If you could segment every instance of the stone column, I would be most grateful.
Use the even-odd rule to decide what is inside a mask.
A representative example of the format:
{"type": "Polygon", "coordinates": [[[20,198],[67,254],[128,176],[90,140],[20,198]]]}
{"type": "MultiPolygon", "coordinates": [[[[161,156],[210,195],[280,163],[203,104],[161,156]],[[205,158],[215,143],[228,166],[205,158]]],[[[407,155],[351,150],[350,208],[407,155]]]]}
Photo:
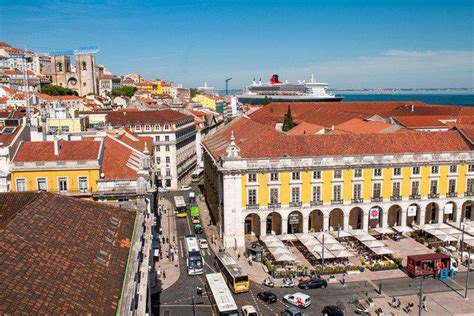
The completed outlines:
{"type": "Polygon", "coordinates": [[[401,209],[401,224],[399,225],[403,226],[406,226],[407,224],[407,208],[405,207],[401,209]]]}
{"type": "Polygon", "coordinates": [[[266,216],[264,219],[260,219],[260,236],[266,236],[266,216]]]}
{"type": "Polygon", "coordinates": [[[455,217],[456,225],[454,226],[459,227],[462,219],[461,217],[462,209],[462,205],[464,204],[460,203],[456,203],[456,215],[455,217]],[[460,206],[458,205],[460,204],[460,206]]]}
{"type": "Polygon", "coordinates": [[[323,231],[329,231],[329,215],[324,215],[323,220],[323,231]]]}
{"type": "Polygon", "coordinates": [[[381,227],[388,227],[388,209],[386,213],[382,208],[381,210],[382,222],[381,227]]]}
{"type": "Polygon", "coordinates": [[[288,230],[288,217],[282,217],[281,230],[283,235],[286,234],[287,234],[288,230]]]}
{"type": "Polygon", "coordinates": [[[363,217],[362,225],[362,229],[367,232],[368,232],[369,222],[368,224],[369,219],[369,215],[368,212],[364,212],[363,217]]]}
{"type": "Polygon", "coordinates": [[[342,230],[344,230],[348,231],[349,229],[349,219],[350,215],[349,214],[345,214],[344,217],[343,221],[343,225],[342,230]]]}
{"type": "Polygon", "coordinates": [[[418,225],[422,228],[424,227],[425,223],[425,219],[426,205],[425,207],[421,207],[420,205],[419,210],[419,220],[420,218],[419,222],[420,224],[418,225]]]}
{"type": "Polygon", "coordinates": [[[303,233],[308,233],[309,229],[309,216],[303,216],[303,233]]]}

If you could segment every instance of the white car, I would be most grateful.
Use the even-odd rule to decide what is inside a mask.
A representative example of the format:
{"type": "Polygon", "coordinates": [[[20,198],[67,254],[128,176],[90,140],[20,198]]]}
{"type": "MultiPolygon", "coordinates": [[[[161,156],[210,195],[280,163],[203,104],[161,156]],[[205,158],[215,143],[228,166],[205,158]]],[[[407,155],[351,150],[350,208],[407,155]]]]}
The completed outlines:
{"type": "Polygon", "coordinates": [[[250,305],[245,305],[241,308],[243,316],[257,316],[257,313],[254,307],[250,305]]]}
{"type": "Polygon", "coordinates": [[[191,190],[191,187],[187,186],[181,186],[179,189],[179,191],[187,191],[191,190]]]}
{"type": "Polygon", "coordinates": [[[163,187],[159,187],[161,188],[158,188],[158,192],[161,193],[168,193],[170,192],[169,189],[163,187]]]}
{"type": "Polygon", "coordinates": [[[203,238],[199,239],[199,245],[201,249],[208,249],[209,247],[207,240],[203,238]]]}
{"type": "Polygon", "coordinates": [[[311,298],[309,295],[302,293],[298,292],[293,294],[288,294],[284,296],[284,301],[285,301],[293,305],[301,308],[305,308],[309,306],[311,303],[311,298]]]}

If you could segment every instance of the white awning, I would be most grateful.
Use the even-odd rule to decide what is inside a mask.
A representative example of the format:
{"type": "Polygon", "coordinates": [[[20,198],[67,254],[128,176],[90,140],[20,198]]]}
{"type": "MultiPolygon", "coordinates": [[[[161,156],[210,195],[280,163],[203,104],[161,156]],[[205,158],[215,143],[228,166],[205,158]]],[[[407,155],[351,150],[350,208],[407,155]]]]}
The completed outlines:
{"type": "Polygon", "coordinates": [[[352,257],[356,256],[351,252],[346,250],[338,250],[336,251],[332,251],[333,255],[338,258],[352,257]]]}
{"type": "Polygon", "coordinates": [[[367,235],[367,232],[361,229],[357,229],[355,230],[349,230],[349,233],[353,235],[351,236],[362,236],[367,235]]]}
{"type": "Polygon", "coordinates": [[[273,247],[271,248],[267,248],[274,257],[277,255],[285,254],[285,253],[289,254],[289,253],[288,249],[281,247],[273,247]]]}
{"type": "Polygon", "coordinates": [[[371,251],[378,255],[393,254],[393,251],[385,247],[379,247],[377,248],[370,248],[371,251]]]}
{"type": "Polygon", "coordinates": [[[380,234],[393,234],[394,232],[391,228],[387,227],[380,227],[372,229],[380,234]]]}
{"type": "Polygon", "coordinates": [[[352,234],[346,231],[342,230],[338,231],[331,231],[330,234],[336,238],[343,238],[352,236],[352,234]]]}
{"type": "Polygon", "coordinates": [[[364,245],[370,248],[375,248],[382,247],[386,246],[381,241],[375,240],[370,240],[372,241],[367,241],[363,242],[364,245]]]}
{"type": "Polygon", "coordinates": [[[297,237],[293,234],[286,234],[284,235],[278,235],[278,238],[283,241],[297,240],[297,237]]]}
{"type": "Polygon", "coordinates": [[[288,254],[283,254],[275,256],[274,256],[276,261],[281,261],[279,262],[287,261],[292,262],[296,260],[292,255],[288,254]]]}
{"type": "Polygon", "coordinates": [[[360,236],[356,236],[356,238],[360,241],[365,241],[376,240],[373,236],[366,234],[367,235],[360,236]]]}
{"type": "Polygon", "coordinates": [[[335,244],[331,244],[325,247],[325,248],[331,250],[329,251],[341,250],[345,250],[346,248],[342,245],[338,243],[333,243],[335,244]]]}
{"type": "Polygon", "coordinates": [[[448,242],[457,241],[458,239],[450,235],[446,234],[444,235],[436,235],[436,239],[437,238],[442,241],[444,242],[448,242]]]}
{"type": "Polygon", "coordinates": [[[404,234],[402,233],[413,232],[413,229],[411,227],[405,226],[393,226],[392,229],[396,230],[398,232],[404,234]]]}

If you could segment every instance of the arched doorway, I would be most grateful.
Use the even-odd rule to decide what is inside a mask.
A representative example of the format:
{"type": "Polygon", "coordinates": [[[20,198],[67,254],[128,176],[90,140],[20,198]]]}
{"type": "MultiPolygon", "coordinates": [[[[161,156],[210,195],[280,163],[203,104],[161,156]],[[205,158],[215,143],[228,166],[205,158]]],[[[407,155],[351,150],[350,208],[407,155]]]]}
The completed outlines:
{"type": "Polygon", "coordinates": [[[313,210],[309,215],[309,225],[308,230],[314,232],[319,232],[323,230],[323,218],[324,216],[321,210],[313,210]]]}
{"type": "Polygon", "coordinates": [[[375,207],[370,208],[369,212],[368,227],[371,228],[382,227],[382,217],[384,216],[382,208],[378,206],[373,206],[375,207]]]}
{"type": "Polygon", "coordinates": [[[253,213],[246,215],[244,226],[244,234],[247,235],[256,236],[260,236],[260,218],[257,214],[253,213]]]}
{"type": "Polygon", "coordinates": [[[469,200],[465,202],[464,202],[462,206],[461,217],[461,221],[470,220],[474,220],[474,213],[472,209],[472,202],[473,201],[469,200]]]}
{"type": "Polygon", "coordinates": [[[363,211],[360,207],[356,207],[352,209],[351,210],[349,216],[349,229],[362,229],[363,227],[363,211]]]}
{"type": "Polygon", "coordinates": [[[329,226],[330,230],[336,231],[340,229],[343,230],[344,230],[343,222],[344,220],[344,214],[342,210],[340,209],[334,209],[330,212],[329,221],[329,226]]]}
{"type": "Polygon", "coordinates": [[[401,221],[402,214],[402,210],[400,206],[398,205],[393,205],[389,208],[388,213],[387,223],[389,227],[397,226],[401,226],[402,219],[401,221]]]}
{"type": "Polygon", "coordinates": [[[288,233],[293,233],[291,234],[298,233],[302,233],[303,231],[303,217],[301,212],[297,211],[294,211],[289,214],[288,219],[288,224],[287,222],[288,228],[288,233]]]}
{"type": "Polygon", "coordinates": [[[419,205],[415,204],[411,204],[407,209],[407,212],[406,225],[411,227],[412,226],[415,224],[420,224],[420,209],[419,205]]]}
{"type": "Polygon", "coordinates": [[[433,202],[431,202],[426,206],[425,215],[425,223],[423,224],[429,224],[438,223],[439,221],[439,207],[437,203],[433,202]]]}
{"type": "Polygon", "coordinates": [[[282,232],[282,218],[280,214],[276,212],[272,212],[267,216],[266,223],[266,233],[269,234],[273,234],[280,235],[282,232]]]}
{"type": "Polygon", "coordinates": [[[457,211],[457,206],[455,202],[451,201],[447,203],[446,203],[443,209],[443,222],[454,222],[456,221],[457,211]]]}

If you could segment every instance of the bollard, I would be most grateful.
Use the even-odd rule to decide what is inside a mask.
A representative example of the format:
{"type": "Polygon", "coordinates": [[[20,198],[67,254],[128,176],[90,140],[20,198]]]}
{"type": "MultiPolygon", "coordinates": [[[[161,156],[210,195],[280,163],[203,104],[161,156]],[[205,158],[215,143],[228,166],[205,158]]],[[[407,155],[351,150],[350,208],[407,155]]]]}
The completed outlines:
{"type": "Polygon", "coordinates": [[[378,292],[380,296],[382,293],[382,285],[380,282],[379,285],[378,292]]]}

